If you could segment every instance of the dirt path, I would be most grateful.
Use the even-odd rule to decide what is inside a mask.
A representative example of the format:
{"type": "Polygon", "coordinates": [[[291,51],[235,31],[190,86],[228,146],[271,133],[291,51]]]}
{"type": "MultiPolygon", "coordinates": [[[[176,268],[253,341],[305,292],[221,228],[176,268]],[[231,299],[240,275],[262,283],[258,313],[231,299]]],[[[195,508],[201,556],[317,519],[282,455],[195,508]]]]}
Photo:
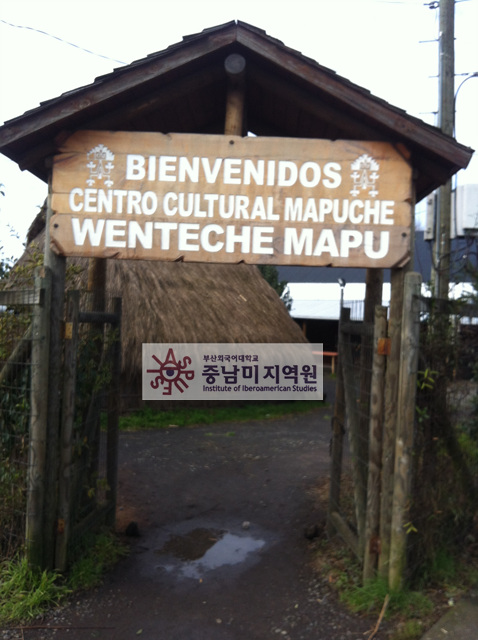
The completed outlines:
{"type": "Polygon", "coordinates": [[[141,537],[131,539],[131,552],[94,592],[76,598],[69,606],[54,614],[44,623],[71,628],[23,631],[25,640],[73,639],[131,640],[138,637],[159,640],[263,640],[271,637],[298,640],[363,640],[375,622],[350,616],[336,600],[327,583],[327,576],[315,575],[310,566],[313,554],[303,529],[324,519],[326,505],[318,502],[317,482],[329,473],[330,409],[321,409],[307,415],[246,424],[233,424],[122,434],[120,440],[119,496],[118,513],[120,531],[132,520],[137,521],[141,537]]]}

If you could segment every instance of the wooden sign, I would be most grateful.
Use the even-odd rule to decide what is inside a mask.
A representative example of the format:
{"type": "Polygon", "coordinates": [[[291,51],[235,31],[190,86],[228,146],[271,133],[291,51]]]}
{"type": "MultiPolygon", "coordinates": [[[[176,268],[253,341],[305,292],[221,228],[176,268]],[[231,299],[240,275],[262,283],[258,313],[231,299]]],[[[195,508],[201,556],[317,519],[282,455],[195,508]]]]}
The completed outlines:
{"type": "Polygon", "coordinates": [[[81,131],[68,138],[55,158],[53,167],[51,237],[53,249],[62,255],[155,260],[290,265],[316,265],[381,268],[403,265],[409,258],[412,206],[411,167],[402,154],[389,143],[180,134],[81,131]]]}

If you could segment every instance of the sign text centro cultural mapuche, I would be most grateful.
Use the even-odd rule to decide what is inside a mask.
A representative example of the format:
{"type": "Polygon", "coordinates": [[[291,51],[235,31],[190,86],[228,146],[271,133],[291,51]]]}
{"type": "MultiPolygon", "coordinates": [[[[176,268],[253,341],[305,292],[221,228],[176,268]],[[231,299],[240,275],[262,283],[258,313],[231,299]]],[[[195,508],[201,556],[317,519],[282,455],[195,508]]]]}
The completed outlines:
{"type": "Polygon", "coordinates": [[[389,143],[211,135],[81,131],[66,139],[54,161],[51,233],[53,248],[63,255],[74,256],[231,263],[239,262],[299,265],[355,266],[373,268],[400,266],[408,260],[412,214],[411,167],[402,154],[389,143]]]}

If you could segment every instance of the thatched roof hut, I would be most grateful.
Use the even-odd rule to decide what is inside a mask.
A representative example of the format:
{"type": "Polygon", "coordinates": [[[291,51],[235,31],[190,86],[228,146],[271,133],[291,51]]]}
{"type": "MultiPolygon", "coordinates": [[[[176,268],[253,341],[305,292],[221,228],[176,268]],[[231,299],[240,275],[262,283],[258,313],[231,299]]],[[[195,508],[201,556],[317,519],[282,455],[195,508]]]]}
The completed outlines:
{"type": "Polygon", "coordinates": [[[152,262],[129,260],[110,260],[107,267],[107,296],[122,296],[122,366],[124,386],[128,390],[140,388],[141,374],[142,343],[267,343],[306,342],[301,330],[288,313],[278,295],[262,276],[257,267],[251,265],[201,264],[173,262],[152,262]]]}
{"type": "MultiPolygon", "coordinates": [[[[222,264],[167,262],[128,260],[109,260],[107,264],[106,294],[108,299],[122,297],[122,368],[123,390],[128,389],[128,395],[138,396],[141,388],[142,343],[286,343],[307,342],[300,328],[290,316],[283,302],[273,288],[267,283],[256,266],[244,264],[222,264]]],[[[28,246],[18,264],[26,265],[35,250],[44,250],[44,214],[42,210],[33,223],[27,236],[28,246]]],[[[68,278],[68,288],[87,290],[88,258],[69,258],[67,264],[76,267],[68,278]]]]}

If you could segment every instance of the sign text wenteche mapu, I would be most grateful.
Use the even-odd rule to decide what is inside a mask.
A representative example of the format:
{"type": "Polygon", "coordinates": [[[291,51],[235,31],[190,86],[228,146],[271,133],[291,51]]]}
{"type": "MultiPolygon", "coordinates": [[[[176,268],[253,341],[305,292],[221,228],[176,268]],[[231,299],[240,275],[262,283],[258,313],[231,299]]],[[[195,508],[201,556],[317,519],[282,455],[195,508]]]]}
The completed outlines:
{"type": "Polygon", "coordinates": [[[54,250],[63,255],[72,256],[203,262],[366,267],[385,268],[403,265],[409,259],[412,212],[411,166],[402,154],[390,143],[188,134],[82,131],[68,138],[53,161],[51,239],[54,250]]]}

